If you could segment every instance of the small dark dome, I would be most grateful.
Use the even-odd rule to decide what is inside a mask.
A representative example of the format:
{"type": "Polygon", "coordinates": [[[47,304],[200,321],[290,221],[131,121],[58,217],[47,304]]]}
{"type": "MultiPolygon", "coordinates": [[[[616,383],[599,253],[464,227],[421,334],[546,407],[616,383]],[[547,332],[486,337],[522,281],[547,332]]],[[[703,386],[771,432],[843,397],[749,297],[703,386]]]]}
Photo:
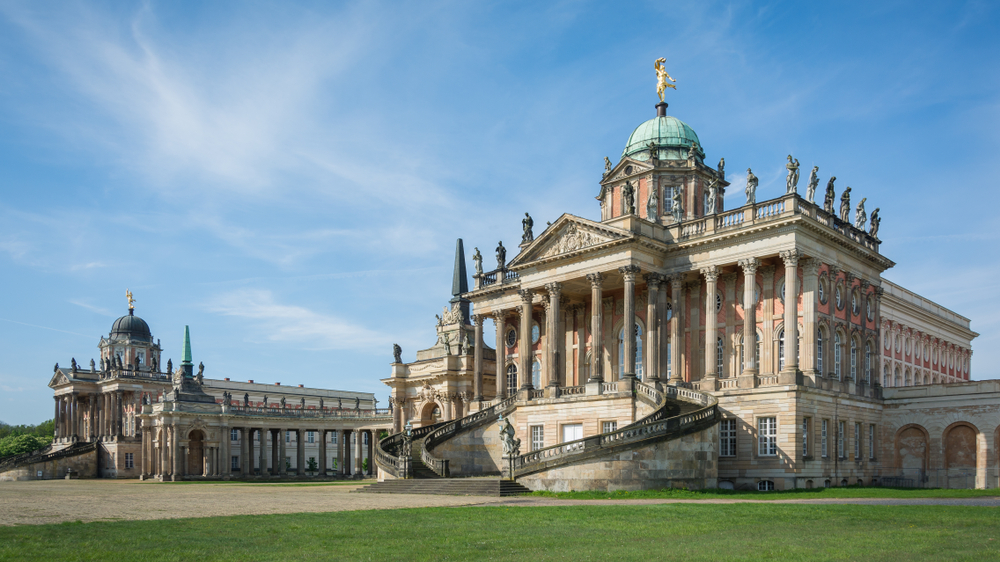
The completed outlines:
{"type": "Polygon", "coordinates": [[[152,342],[151,332],[146,322],[139,317],[134,315],[130,308],[129,314],[116,320],[113,325],[110,334],[111,340],[129,338],[136,341],[152,342]]]}

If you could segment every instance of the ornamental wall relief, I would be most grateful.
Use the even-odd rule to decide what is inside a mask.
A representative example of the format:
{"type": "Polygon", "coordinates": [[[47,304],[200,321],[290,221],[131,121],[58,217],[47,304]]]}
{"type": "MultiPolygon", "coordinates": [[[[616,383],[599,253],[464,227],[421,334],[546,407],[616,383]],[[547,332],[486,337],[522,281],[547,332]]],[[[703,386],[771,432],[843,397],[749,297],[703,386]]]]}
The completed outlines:
{"type": "Polygon", "coordinates": [[[540,258],[545,258],[574,251],[609,241],[611,239],[580,229],[575,223],[570,223],[553,243],[541,253],[540,258]]]}

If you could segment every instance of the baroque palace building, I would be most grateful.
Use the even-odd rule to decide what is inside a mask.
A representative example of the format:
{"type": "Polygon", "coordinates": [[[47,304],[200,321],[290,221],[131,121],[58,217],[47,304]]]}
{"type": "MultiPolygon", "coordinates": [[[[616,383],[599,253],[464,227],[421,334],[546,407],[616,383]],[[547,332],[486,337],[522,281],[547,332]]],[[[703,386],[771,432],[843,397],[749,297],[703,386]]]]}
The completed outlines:
{"type": "Polygon", "coordinates": [[[169,359],[164,369],[159,341],[153,338],[147,322],[135,315],[130,292],[128,314],[115,321],[108,336],[99,340],[99,364],[91,360],[89,367],[81,367],[74,358],[69,369],[56,365],[49,385],[54,391],[55,440],[49,448],[0,461],[0,480],[68,477],[155,478],[163,480],[292,477],[354,477],[375,472],[371,453],[377,438],[392,427],[389,409],[377,409],[374,395],[367,393],[274,385],[203,377],[204,365],[193,365],[189,332],[185,326],[183,359],[176,370],[169,359]]]}
{"type": "Polygon", "coordinates": [[[616,165],[607,160],[596,196],[600,220],[563,214],[536,237],[527,215],[518,254],[509,260],[501,242],[495,269],[485,272],[477,249],[472,290],[468,288],[463,247],[459,239],[451,305],[437,321],[437,342],[406,364],[397,353],[388,379],[394,408],[393,435],[379,443],[376,456],[382,480],[503,474],[532,489],[632,489],[671,486],[777,489],[845,485],[998,486],[999,381],[970,381],[971,321],[881,277],[894,263],[880,252],[878,208],[868,217],[864,200],[852,207],[849,187],[838,196],[832,177],[823,193],[815,168],[800,188],[798,162],[789,155],[786,194],[757,202],[757,180],[750,169],[738,195],[725,196],[731,185],[723,164],[707,166],[705,148],[692,128],[668,113],[661,99],[654,117],[634,129],[616,165]],[[493,321],[497,337],[491,348],[483,339],[484,322],[493,321]]]}

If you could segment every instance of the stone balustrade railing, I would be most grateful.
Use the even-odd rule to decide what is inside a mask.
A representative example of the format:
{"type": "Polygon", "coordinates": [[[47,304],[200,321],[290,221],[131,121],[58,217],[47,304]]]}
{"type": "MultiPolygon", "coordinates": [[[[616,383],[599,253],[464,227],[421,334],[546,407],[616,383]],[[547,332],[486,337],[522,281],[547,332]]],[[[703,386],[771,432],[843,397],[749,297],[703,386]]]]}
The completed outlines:
{"type": "Polygon", "coordinates": [[[640,381],[636,383],[636,396],[641,400],[655,407],[659,406],[663,401],[664,397],[663,394],[654,387],[640,381]]]}
{"type": "MultiPolygon", "coordinates": [[[[121,369],[115,368],[103,371],[96,371],[96,373],[101,380],[120,379],[132,379],[147,380],[161,382],[171,382],[171,374],[158,372],[139,370],[130,366],[121,369]]],[[[81,371],[85,373],[90,371],[81,371]]]]}
{"type": "Polygon", "coordinates": [[[586,385],[581,385],[579,386],[575,386],[559,387],[559,395],[561,396],[586,395],[586,385]]]}
{"type": "Polygon", "coordinates": [[[474,288],[477,289],[488,286],[497,284],[498,280],[501,284],[519,280],[519,276],[516,272],[505,269],[498,269],[492,271],[476,275],[474,275],[474,288]]]}
{"type": "Polygon", "coordinates": [[[529,399],[533,399],[544,398],[544,389],[533,389],[529,391],[529,399]]]}
{"type": "Polygon", "coordinates": [[[281,408],[258,406],[229,405],[221,404],[224,413],[247,416],[278,417],[320,419],[336,418],[341,419],[357,419],[392,422],[392,410],[387,408],[367,409],[341,409],[327,408],[321,409],[281,408]]]}
{"type": "MultiPolygon", "coordinates": [[[[411,456],[401,454],[404,438],[404,434],[400,432],[388,436],[378,442],[375,448],[375,461],[378,467],[397,478],[409,478],[413,476],[411,456]]],[[[448,422],[443,422],[411,430],[411,441],[418,441],[448,422]]]]}
{"type": "Polygon", "coordinates": [[[78,442],[57,451],[49,452],[50,448],[48,447],[28,453],[5,458],[0,461],[0,473],[27,464],[42,463],[89,452],[94,450],[98,447],[96,442],[78,442]]]}
{"type": "Polygon", "coordinates": [[[430,451],[436,446],[461,432],[468,431],[497,420],[500,415],[510,413],[515,407],[517,396],[514,395],[489,407],[459,419],[441,424],[424,438],[424,446],[421,458],[425,465],[440,476],[448,477],[448,460],[436,458],[430,451]]]}
{"type": "Polygon", "coordinates": [[[618,392],[618,382],[603,382],[601,391],[603,393],[601,394],[614,393],[618,392]]]}

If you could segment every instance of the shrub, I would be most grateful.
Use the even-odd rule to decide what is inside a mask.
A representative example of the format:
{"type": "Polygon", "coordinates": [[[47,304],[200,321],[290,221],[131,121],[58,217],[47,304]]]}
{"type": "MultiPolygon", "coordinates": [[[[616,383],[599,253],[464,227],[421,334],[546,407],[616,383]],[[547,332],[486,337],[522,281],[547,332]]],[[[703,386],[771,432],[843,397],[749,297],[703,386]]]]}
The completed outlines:
{"type": "Polygon", "coordinates": [[[49,444],[51,440],[44,440],[34,435],[10,435],[0,440],[0,457],[4,457],[26,453],[40,449],[49,444]]]}

